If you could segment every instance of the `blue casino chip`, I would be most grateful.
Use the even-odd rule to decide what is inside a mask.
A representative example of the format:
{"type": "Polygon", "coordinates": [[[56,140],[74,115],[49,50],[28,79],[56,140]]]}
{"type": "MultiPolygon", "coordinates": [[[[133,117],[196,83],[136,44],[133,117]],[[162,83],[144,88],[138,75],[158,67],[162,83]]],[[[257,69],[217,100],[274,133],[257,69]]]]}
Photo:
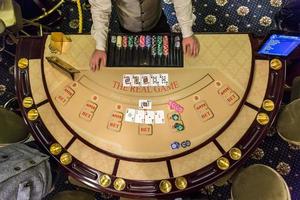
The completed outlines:
{"type": "Polygon", "coordinates": [[[191,145],[191,142],[188,140],[185,141],[187,147],[191,145]]]}
{"type": "Polygon", "coordinates": [[[188,140],[184,141],[181,143],[181,145],[184,149],[185,148],[190,146],[191,144],[192,143],[188,140]]]}
{"type": "Polygon", "coordinates": [[[175,149],[179,149],[180,147],[180,143],[178,142],[174,142],[171,144],[171,148],[174,150],[175,149]]]}

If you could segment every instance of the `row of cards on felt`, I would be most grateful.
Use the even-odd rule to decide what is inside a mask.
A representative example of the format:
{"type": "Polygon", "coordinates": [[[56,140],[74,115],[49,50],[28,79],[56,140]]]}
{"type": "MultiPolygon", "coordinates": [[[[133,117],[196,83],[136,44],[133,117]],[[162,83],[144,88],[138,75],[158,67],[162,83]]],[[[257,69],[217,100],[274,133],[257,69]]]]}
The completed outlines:
{"type": "Polygon", "coordinates": [[[169,80],[168,74],[163,73],[161,74],[124,74],[122,84],[123,82],[123,87],[133,87],[131,86],[138,87],[145,87],[154,86],[152,87],[159,86],[168,86],[169,80]]]}
{"type": "Polygon", "coordinates": [[[165,122],[164,110],[150,111],[140,110],[128,108],[126,111],[125,116],[125,120],[126,122],[130,122],[144,124],[164,124],[165,122]]]}

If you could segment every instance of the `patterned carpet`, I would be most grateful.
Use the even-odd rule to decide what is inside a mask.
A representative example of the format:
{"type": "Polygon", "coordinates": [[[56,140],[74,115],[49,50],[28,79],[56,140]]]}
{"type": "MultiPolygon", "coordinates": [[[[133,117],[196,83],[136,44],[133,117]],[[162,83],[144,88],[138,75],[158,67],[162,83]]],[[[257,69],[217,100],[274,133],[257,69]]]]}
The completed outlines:
{"type": "MultiPolygon", "coordinates": [[[[194,31],[199,32],[251,32],[257,35],[265,35],[267,32],[275,27],[274,16],[279,10],[283,3],[282,0],[241,0],[237,1],[231,0],[211,0],[207,1],[199,0],[193,0],[193,10],[197,18],[194,27],[194,31]]],[[[260,163],[270,166],[281,174],[286,181],[291,192],[293,200],[300,200],[300,183],[299,179],[300,175],[300,147],[292,146],[281,140],[275,130],[272,130],[262,143],[248,160],[244,166],[248,166],[255,163],[260,163]]],[[[6,101],[14,96],[14,82],[13,78],[14,62],[14,57],[8,52],[14,52],[15,48],[8,40],[6,43],[6,52],[0,52],[0,105],[3,105],[6,101]]],[[[77,33],[79,24],[77,8],[75,1],[68,1],[62,5],[59,9],[63,15],[61,22],[53,27],[53,30],[69,33],[77,33]]],[[[199,192],[198,196],[192,199],[199,199],[201,195],[208,195],[209,199],[220,200],[225,200],[230,199],[230,184],[222,187],[209,186],[199,192]]],[[[172,2],[171,0],[163,0],[162,5],[172,31],[178,32],[179,30],[172,2]]],[[[88,33],[90,29],[92,22],[90,14],[90,6],[87,0],[81,0],[84,21],[83,26],[83,32],[88,33]]],[[[64,189],[75,189],[65,182],[65,177],[62,176],[59,181],[54,191],[47,199],[55,193],[64,189]]],[[[118,31],[118,25],[115,13],[113,13],[111,23],[111,29],[114,33],[118,31]]],[[[109,198],[103,194],[97,194],[97,199],[105,199],[109,198]]]]}

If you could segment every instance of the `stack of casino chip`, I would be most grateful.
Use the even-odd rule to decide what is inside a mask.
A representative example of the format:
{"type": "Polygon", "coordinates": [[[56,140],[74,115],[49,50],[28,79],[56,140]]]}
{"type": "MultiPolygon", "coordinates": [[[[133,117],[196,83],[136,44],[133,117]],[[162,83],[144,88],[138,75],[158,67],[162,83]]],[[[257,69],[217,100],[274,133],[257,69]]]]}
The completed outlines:
{"type": "Polygon", "coordinates": [[[140,47],[143,48],[144,48],[146,44],[145,43],[145,36],[143,35],[141,35],[140,38],[139,42],[140,40],[140,47]]]}
{"type": "Polygon", "coordinates": [[[150,63],[151,61],[151,55],[150,57],[151,52],[152,38],[150,35],[146,35],[145,40],[146,51],[145,52],[145,63],[143,64],[148,65],[152,64],[150,63]]]}
{"type": "Polygon", "coordinates": [[[180,38],[181,37],[177,36],[175,38],[175,48],[180,48],[180,38]]]}
{"type": "Polygon", "coordinates": [[[127,54],[128,59],[127,57],[128,62],[127,62],[129,65],[132,64],[133,56],[134,56],[132,50],[133,50],[134,42],[134,37],[131,35],[128,36],[128,40],[127,44],[129,48],[129,50],[127,54]]]}
{"type": "Polygon", "coordinates": [[[108,49],[109,53],[108,60],[108,65],[112,66],[170,66],[175,67],[183,65],[183,59],[182,50],[181,39],[179,35],[166,34],[162,35],[151,35],[123,34],[118,35],[112,35],[109,41],[108,49]]]}
{"type": "Polygon", "coordinates": [[[134,45],[137,49],[139,46],[139,36],[135,35],[137,36],[134,36],[134,45]]]}
{"type": "Polygon", "coordinates": [[[142,52],[139,52],[139,57],[140,57],[139,61],[139,65],[147,65],[146,57],[147,52],[145,48],[146,44],[146,39],[145,35],[141,35],[139,39],[139,43],[140,43],[139,45],[141,49],[139,50],[142,52]]]}
{"type": "Polygon", "coordinates": [[[134,46],[135,48],[133,54],[133,59],[132,57],[133,61],[133,64],[136,66],[138,66],[139,62],[139,48],[138,50],[139,46],[139,37],[140,36],[136,35],[134,37],[134,46]]]}
{"type": "Polygon", "coordinates": [[[122,47],[122,36],[117,36],[117,40],[116,45],[119,49],[120,48],[122,47]]]}
{"type": "Polygon", "coordinates": [[[111,36],[111,43],[114,44],[116,43],[116,36],[111,36]]]}
{"type": "Polygon", "coordinates": [[[123,36],[122,40],[122,44],[123,48],[127,48],[128,44],[128,37],[127,36],[123,36]]]}
{"type": "Polygon", "coordinates": [[[155,57],[157,53],[157,45],[156,36],[154,36],[156,35],[152,36],[152,44],[151,51],[151,55],[155,57]]]}
{"type": "Polygon", "coordinates": [[[116,51],[115,54],[115,63],[116,65],[120,65],[121,54],[122,40],[122,36],[118,35],[120,36],[117,36],[116,43],[117,49],[114,51],[116,51]]]}
{"type": "Polygon", "coordinates": [[[163,55],[167,57],[169,53],[169,45],[168,36],[165,35],[163,38],[163,55]]]}
{"type": "MultiPolygon", "coordinates": [[[[109,57],[113,57],[114,55],[116,43],[117,37],[113,35],[114,36],[111,36],[110,46],[109,57]]],[[[114,65],[114,59],[108,61],[111,61],[107,63],[110,65],[114,65]]]]}
{"type": "Polygon", "coordinates": [[[150,35],[147,35],[146,38],[146,47],[149,48],[150,48],[152,43],[152,39],[150,35]]]}
{"type": "Polygon", "coordinates": [[[174,44],[175,48],[174,51],[175,55],[174,58],[176,63],[178,64],[182,62],[182,55],[181,55],[182,53],[180,49],[181,45],[181,41],[179,36],[176,36],[175,39],[175,46],[174,44]]]}
{"type": "Polygon", "coordinates": [[[157,54],[160,56],[162,56],[163,52],[163,43],[162,36],[158,36],[157,39],[157,54]]]}
{"type": "Polygon", "coordinates": [[[131,48],[133,47],[134,43],[134,37],[132,36],[128,36],[128,47],[131,48]]]}
{"type": "Polygon", "coordinates": [[[127,65],[127,54],[128,40],[128,36],[124,35],[122,38],[122,43],[121,58],[121,63],[119,64],[123,65],[127,65]]]}

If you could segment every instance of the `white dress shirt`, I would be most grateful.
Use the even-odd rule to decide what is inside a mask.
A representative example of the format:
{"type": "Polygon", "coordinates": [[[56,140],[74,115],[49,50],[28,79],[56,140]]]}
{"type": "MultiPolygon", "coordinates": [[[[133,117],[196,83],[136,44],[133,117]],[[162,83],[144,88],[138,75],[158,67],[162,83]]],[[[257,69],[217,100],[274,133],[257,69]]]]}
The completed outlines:
{"type": "MultiPolygon", "coordinates": [[[[101,50],[106,50],[106,42],[109,24],[112,8],[112,1],[114,2],[120,23],[124,28],[132,32],[148,31],[156,25],[160,18],[162,12],[161,8],[161,4],[160,0],[88,0],[91,6],[91,10],[93,23],[91,30],[91,33],[96,41],[96,49],[101,50]]],[[[192,5],[191,0],[173,0],[174,6],[176,13],[177,18],[182,31],[183,38],[193,35],[192,26],[194,22],[195,18],[192,12],[192,5]]]]}

